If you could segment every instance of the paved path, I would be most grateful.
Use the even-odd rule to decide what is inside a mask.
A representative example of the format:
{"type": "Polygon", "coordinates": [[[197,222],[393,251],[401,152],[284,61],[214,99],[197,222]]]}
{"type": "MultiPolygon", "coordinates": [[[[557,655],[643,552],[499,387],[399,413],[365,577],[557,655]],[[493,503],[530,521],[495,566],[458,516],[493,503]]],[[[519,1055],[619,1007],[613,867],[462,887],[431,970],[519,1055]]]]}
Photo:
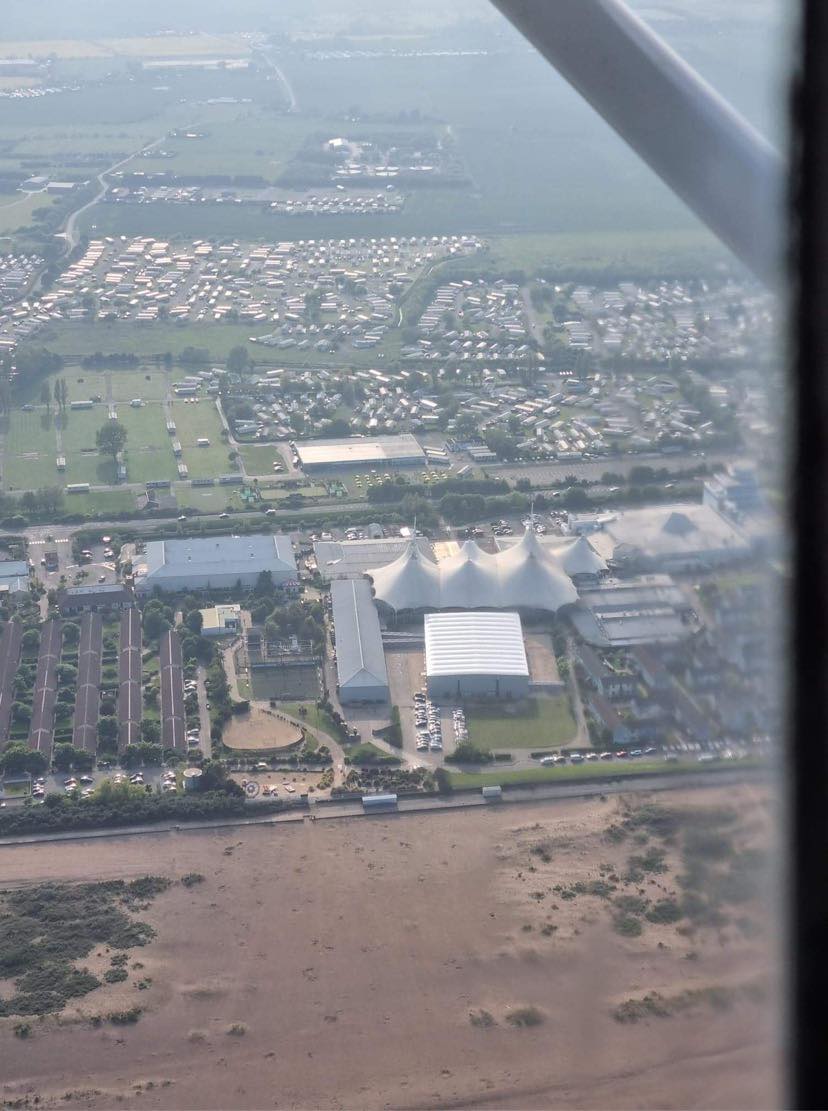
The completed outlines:
{"type": "Polygon", "coordinates": [[[224,818],[198,823],[162,823],[146,826],[128,826],[123,828],[22,835],[0,839],[0,850],[28,844],[108,838],[126,836],[202,832],[224,827],[231,828],[253,825],[275,826],[304,820],[306,815],[318,820],[350,818],[387,819],[400,815],[433,814],[443,811],[515,804],[555,802],[613,794],[728,787],[749,783],[762,784],[772,782],[767,769],[745,768],[717,772],[677,773],[564,784],[552,784],[531,788],[506,789],[502,801],[493,804],[485,801],[479,792],[424,798],[414,796],[400,799],[399,810],[366,815],[359,799],[312,806],[310,812],[294,810],[244,818],[224,818]]]}

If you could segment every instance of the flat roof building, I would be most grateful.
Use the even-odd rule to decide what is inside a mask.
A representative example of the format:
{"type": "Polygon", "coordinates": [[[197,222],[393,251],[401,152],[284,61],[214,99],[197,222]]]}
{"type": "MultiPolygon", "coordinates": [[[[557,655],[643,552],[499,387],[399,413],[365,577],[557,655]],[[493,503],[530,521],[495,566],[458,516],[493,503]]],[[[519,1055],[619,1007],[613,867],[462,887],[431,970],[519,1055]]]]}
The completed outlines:
{"type": "Polygon", "coordinates": [[[590,533],[589,542],[592,549],[608,562],[636,564],[645,569],[669,571],[695,571],[738,561],[751,556],[751,546],[744,534],[709,504],[673,504],[621,511],[604,515],[598,530],[590,533]]]}
{"type": "Polygon", "coordinates": [[[296,443],[296,449],[302,468],[306,470],[316,470],[359,467],[380,468],[424,464],[425,458],[423,450],[414,436],[409,433],[394,436],[354,437],[339,439],[308,440],[296,443]]]}
{"type": "Polygon", "coordinates": [[[212,638],[233,635],[242,629],[241,606],[237,604],[221,604],[200,611],[202,618],[202,627],[201,632],[203,636],[212,638]]]}
{"type": "Polygon", "coordinates": [[[133,564],[135,591],[140,595],[151,593],[156,587],[163,591],[210,589],[232,589],[240,582],[242,587],[254,586],[262,572],[270,572],[276,585],[296,582],[298,575],[290,538],[285,535],[255,534],[253,535],[204,538],[187,538],[147,542],[145,553],[137,557],[133,564]]]}
{"type": "Polygon", "coordinates": [[[425,639],[425,662],[428,694],[433,699],[506,697],[519,698],[527,696],[529,687],[529,672],[520,617],[516,612],[471,612],[427,614],[424,619],[425,639]]]}
{"type": "Polygon", "coordinates": [[[383,702],[388,700],[389,688],[379,619],[368,581],[364,579],[336,579],[331,584],[332,613],[336,640],[336,657],[339,701],[343,704],[362,702],[383,702]]]}
{"type": "MultiPolygon", "coordinates": [[[[409,540],[402,537],[383,539],[368,539],[348,541],[319,541],[314,544],[314,552],[319,573],[326,580],[338,578],[359,577],[370,569],[385,566],[403,555],[409,546],[409,540]]],[[[414,542],[425,557],[431,558],[431,544],[426,538],[420,537],[414,542]]]]}

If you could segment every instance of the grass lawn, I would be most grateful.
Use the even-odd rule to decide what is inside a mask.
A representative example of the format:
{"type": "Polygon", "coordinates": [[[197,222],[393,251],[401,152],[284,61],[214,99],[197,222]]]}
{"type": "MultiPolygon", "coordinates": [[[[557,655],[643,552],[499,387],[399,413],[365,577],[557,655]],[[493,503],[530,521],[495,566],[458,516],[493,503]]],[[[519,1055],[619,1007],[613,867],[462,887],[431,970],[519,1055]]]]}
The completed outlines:
{"type": "Polygon", "coordinates": [[[36,193],[28,195],[17,192],[10,194],[0,194],[0,235],[8,235],[20,228],[32,224],[32,213],[38,208],[51,208],[55,202],[55,197],[44,193],[36,193]]]}
{"type": "Polygon", "coordinates": [[[371,764],[400,765],[401,761],[398,757],[393,756],[370,742],[364,742],[346,749],[346,753],[352,765],[356,765],[364,763],[371,764]]]}
{"type": "Polygon", "coordinates": [[[0,424],[5,439],[2,472],[3,485],[5,489],[31,489],[46,485],[62,484],[63,480],[56,469],[56,437],[52,419],[43,412],[24,412],[15,410],[10,417],[5,417],[0,424]]]}
{"type": "Polygon", "coordinates": [[[243,460],[248,475],[262,477],[271,476],[285,472],[284,460],[275,445],[253,444],[245,444],[239,446],[238,450],[243,460]],[[280,464],[279,470],[274,469],[273,464],[277,460],[280,464]]]}
{"type": "Polygon", "coordinates": [[[201,399],[195,405],[180,400],[172,404],[172,415],[176,425],[176,438],[180,441],[183,451],[183,461],[187,464],[190,478],[213,477],[234,472],[235,468],[229,459],[229,447],[221,438],[222,426],[215,403],[208,399],[201,399]],[[210,440],[209,446],[198,447],[196,440],[203,437],[210,440]]]}
{"type": "Polygon", "coordinates": [[[116,488],[108,491],[95,491],[87,493],[66,495],[65,504],[67,512],[75,512],[82,513],[90,517],[98,517],[103,514],[125,512],[135,509],[135,502],[133,494],[128,490],[116,488]]]}
{"type": "Polygon", "coordinates": [[[127,401],[140,397],[145,401],[162,401],[167,394],[167,383],[165,374],[160,370],[150,367],[141,369],[125,369],[119,368],[112,370],[108,376],[111,383],[111,392],[112,400],[116,402],[127,401]]]}
{"type": "Polygon", "coordinates": [[[166,430],[163,406],[152,401],[139,409],[121,404],[117,406],[117,417],[127,430],[126,457],[128,481],[133,482],[145,482],[149,480],[174,479],[178,477],[176,461],[172,451],[171,438],[166,430]]]}
{"type": "Polygon", "coordinates": [[[541,748],[560,745],[570,740],[576,732],[576,724],[572,716],[566,695],[538,697],[512,704],[506,703],[471,705],[465,707],[470,741],[480,748],[490,750],[494,749],[541,748]]]}
{"type": "Polygon", "coordinates": [[[237,488],[229,486],[199,487],[191,487],[184,485],[180,485],[175,488],[176,501],[180,507],[197,509],[207,513],[219,513],[226,510],[233,511],[239,511],[244,507],[237,493],[237,488]]]}
{"type": "Polygon", "coordinates": [[[279,702],[277,707],[298,720],[306,722],[308,726],[329,734],[335,739],[337,735],[335,724],[326,711],[320,709],[312,702],[279,702]],[[301,707],[305,708],[306,712],[304,716],[299,712],[301,707]]]}
{"type": "Polygon", "coordinates": [[[758,766],[758,760],[746,759],[736,765],[731,761],[715,761],[708,764],[651,762],[636,761],[628,763],[615,762],[610,768],[604,763],[580,765],[564,765],[557,767],[542,767],[519,770],[496,770],[489,772],[448,772],[451,786],[456,789],[481,787],[491,785],[514,786],[523,784],[586,779],[598,779],[613,780],[621,777],[637,775],[676,774],[713,771],[758,766]]]}

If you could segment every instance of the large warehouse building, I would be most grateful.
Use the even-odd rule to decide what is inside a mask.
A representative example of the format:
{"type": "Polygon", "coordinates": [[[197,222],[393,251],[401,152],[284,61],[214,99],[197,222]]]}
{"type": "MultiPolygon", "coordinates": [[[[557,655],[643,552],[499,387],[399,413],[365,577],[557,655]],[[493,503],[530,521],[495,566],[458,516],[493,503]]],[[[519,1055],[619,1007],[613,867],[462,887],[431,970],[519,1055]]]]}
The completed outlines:
{"type": "Polygon", "coordinates": [[[332,614],[336,639],[336,656],[339,700],[343,705],[358,702],[383,702],[388,700],[389,690],[380,625],[369,583],[364,579],[338,579],[331,583],[332,614]]]}
{"type": "Polygon", "coordinates": [[[735,562],[750,557],[751,544],[741,531],[712,507],[704,504],[673,504],[621,511],[612,514],[581,516],[572,523],[573,531],[589,531],[589,544],[603,559],[619,564],[633,564],[644,570],[667,571],[693,571],[735,562]],[[598,527],[590,532],[592,524],[598,527]]]}
{"type": "Polygon", "coordinates": [[[297,441],[296,449],[302,468],[307,471],[320,471],[328,469],[351,468],[385,469],[397,466],[423,465],[425,458],[423,450],[414,436],[409,433],[394,436],[362,437],[297,441]]]}
{"type": "Polygon", "coordinates": [[[484,551],[473,541],[467,541],[455,555],[436,563],[412,543],[402,556],[385,566],[374,568],[368,572],[373,581],[376,598],[395,613],[413,610],[507,608],[556,612],[563,606],[577,601],[577,592],[572,581],[553,554],[544,548],[534,530],[528,529],[520,541],[507,550],[492,554],[484,551]]]}
{"type": "Polygon", "coordinates": [[[190,589],[231,589],[240,581],[243,587],[255,586],[261,572],[270,572],[275,583],[281,585],[297,582],[298,574],[290,538],[285,535],[256,534],[243,536],[179,539],[147,542],[145,553],[133,562],[135,590],[138,595],[150,594],[157,586],[161,591],[173,592],[190,589]]]}
{"type": "Polygon", "coordinates": [[[521,698],[529,693],[529,672],[520,618],[516,612],[479,612],[429,614],[425,616],[425,657],[428,694],[433,700],[482,697],[521,698]]]}

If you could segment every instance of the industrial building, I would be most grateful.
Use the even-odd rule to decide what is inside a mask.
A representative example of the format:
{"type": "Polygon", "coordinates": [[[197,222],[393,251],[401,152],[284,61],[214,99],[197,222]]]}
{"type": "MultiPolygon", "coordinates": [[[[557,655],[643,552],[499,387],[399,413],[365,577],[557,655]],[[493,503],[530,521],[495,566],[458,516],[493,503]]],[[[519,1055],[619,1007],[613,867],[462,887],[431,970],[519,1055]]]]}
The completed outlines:
{"type": "Polygon", "coordinates": [[[426,459],[423,450],[414,436],[410,434],[388,436],[309,440],[296,443],[296,450],[302,468],[306,471],[319,471],[327,469],[364,467],[374,469],[402,466],[422,465],[426,459]]]}
{"type": "Polygon", "coordinates": [[[688,637],[699,630],[699,621],[691,604],[679,586],[666,574],[652,574],[624,580],[607,580],[597,588],[582,591],[579,606],[570,611],[570,619],[580,635],[589,643],[599,647],[622,647],[640,644],[677,642],[688,637]]]}
{"type": "Polygon", "coordinates": [[[262,572],[270,572],[276,585],[290,585],[297,581],[298,573],[290,539],[287,535],[254,534],[243,536],[200,538],[187,538],[147,542],[144,554],[136,556],[133,566],[135,590],[138,595],[147,595],[157,588],[163,591],[218,589],[231,589],[240,583],[242,587],[254,586],[262,572]]]}
{"type": "Polygon", "coordinates": [[[426,615],[424,623],[426,680],[429,697],[435,700],[463,698],[521,698],[527,696],[529,687],[529,670],[524,644],[520,616],[513,612],[478,612],[469,613],[443,613],[426,615]]]}
{"type": "Polygon", "coordinates": [[[388,700],[389,688],[379,618],[371,593],[370,584],[364,579],[342,579],[333,581],[331,586],[332,615],[336,640],[336,657],[339,701],[343,704],[362,702],[383,702],[388,700]]]}
{"type": "Polygon", "coordinates": [[[436,563],[412,543],[396,561],[368,572],[373,581],[376,599],[395,613],[433,609],[478,609],[507,608],[556,612],[563,606],[575,602],[578,596],[574,585],[552,553],[545,549],[533,529],[528,529],[520,541],[507,550],[492,554],[484,551],[473,541],[467,541],[455,555],[436,563]]]}
{"type": "Polygon", "coordinates": [[[570,525],[581,532],[589,532],[589,545],[607,562],[637,566],[643,570],[675,572],[703,570],[749,558],[752,546],[744,533],[711,506],[704,504],[674,504],[622,511],[603,515],[596,521],[597,529],[592,531],[585,516],[570,525]]]}
{"type": "MultiPolygon", "coordinates": [[[[333,541],[318,541],[314,543],[314,553],[319,574],[326,580],[361,576],[370,569],[387,565],[405,553],[410,542],[401,536],[392,538],[333,541]]],[[[426,558],[431,558],[431,544],[425,537],[419,537],[416,541],[417,546],[426,558]]]]}

